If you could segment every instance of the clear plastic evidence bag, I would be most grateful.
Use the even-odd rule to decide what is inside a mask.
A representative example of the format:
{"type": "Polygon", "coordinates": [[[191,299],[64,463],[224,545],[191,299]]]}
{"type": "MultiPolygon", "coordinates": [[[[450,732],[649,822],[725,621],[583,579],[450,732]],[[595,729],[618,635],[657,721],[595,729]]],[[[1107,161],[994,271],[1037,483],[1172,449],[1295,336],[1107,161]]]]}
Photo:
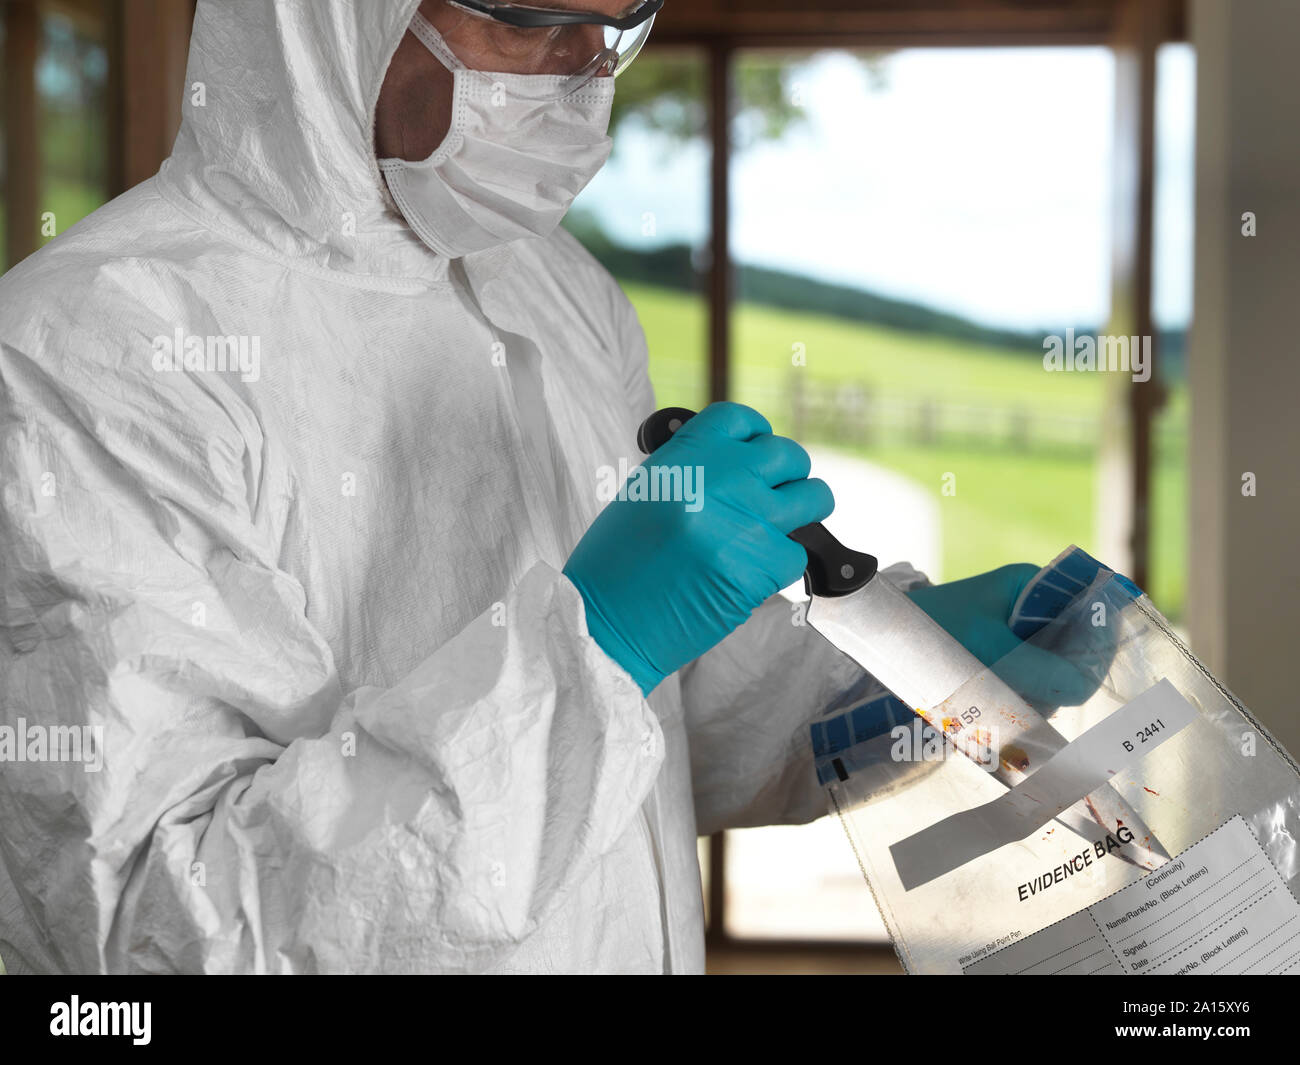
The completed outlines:
{"type": "Polygon", "coordinates": [[[891,694],[812,725],[818,776],[845,829],[902,962],[911,973],[1022,974],[1300,974],[1300,768],[1254,717],[1189,651],[1145,593],[1075,547],[1037,575],[1017,603],[1011,624],[1025,642],[990,668],[981,668],[939,704],[911,709],[891,694]]]}

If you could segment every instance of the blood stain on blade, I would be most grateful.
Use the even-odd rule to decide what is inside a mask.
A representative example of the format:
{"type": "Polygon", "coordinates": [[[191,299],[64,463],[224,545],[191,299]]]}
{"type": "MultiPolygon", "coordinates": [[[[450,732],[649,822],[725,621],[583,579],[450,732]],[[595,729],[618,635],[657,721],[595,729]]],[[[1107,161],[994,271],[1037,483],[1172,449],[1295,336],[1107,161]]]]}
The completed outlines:
{"type": "Polygon", "coordinates": [[[1001,764],[1009,770],[1025,771],[1029,764],[1028,754],[1021,748],[1011,743],[1002,747],[999,753],[1001,764]]]}

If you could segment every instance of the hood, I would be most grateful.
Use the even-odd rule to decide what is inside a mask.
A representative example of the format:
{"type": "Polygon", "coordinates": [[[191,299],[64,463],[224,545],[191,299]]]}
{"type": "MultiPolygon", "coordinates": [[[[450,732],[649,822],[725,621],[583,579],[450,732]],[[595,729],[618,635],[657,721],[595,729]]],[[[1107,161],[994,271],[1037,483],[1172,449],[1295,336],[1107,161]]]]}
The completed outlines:
{"type": "Polygon", "coordinates": [[[159,174],[159,189],[181,209],[239,242],[305,266],[364,277],[418,280],[446,275],[447,262],[425,248],[387,203],[373,148],[374,111],[388,65],[420,0],[198,0],[188,62],[182,123],[172,154],[159,174]]]}

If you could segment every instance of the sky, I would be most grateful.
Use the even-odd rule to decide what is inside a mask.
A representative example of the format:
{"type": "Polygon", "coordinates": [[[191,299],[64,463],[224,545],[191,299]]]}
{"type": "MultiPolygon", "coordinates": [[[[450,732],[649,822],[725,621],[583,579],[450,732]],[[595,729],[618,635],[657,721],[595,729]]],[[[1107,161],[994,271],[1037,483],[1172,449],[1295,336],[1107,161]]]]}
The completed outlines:
{"type": "MultiPolygon", "coordinates": [[[[733,257],[739,261],[799,272],[952,311],[990,325],[1028,330],[1105,322],[1109,302],[1113,56],[1098,48],[907,49],[885,55],[879,85],[848,54],[824,51],[796,61],[786,88],[796,95],[804,117],[781,137],[741,151],[733,161],[733,257]]],[[[707,226],[707,152],[703,144],[674,145],[630,123],[620,129],[614,158],[578,201],[598,216],[612,237],[641,248],[678,240],[701,242],[707,226]]],[[[1194,61],[1190,48],[1180,44],[1163,50],[1157,72],[1156,315],[1167,328],[1185,324],[1190,305],[1194,61]]]]}

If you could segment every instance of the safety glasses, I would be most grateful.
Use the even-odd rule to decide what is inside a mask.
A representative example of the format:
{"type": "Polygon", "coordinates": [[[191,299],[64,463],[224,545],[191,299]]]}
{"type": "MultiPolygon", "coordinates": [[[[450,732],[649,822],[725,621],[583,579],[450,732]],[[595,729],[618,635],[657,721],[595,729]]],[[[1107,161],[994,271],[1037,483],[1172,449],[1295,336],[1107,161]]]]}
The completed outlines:
{"type": "Polygon", "coordinates": [[[465,67],[485,75],[496,73],[555,75],[562,79],[550,95],[557,98],[576,92],[597,77],[616,77],[631,63],[643,46],[664,0],[636,0],[618,16],[574,8],[557,8],[502,2],[498,0],[442,0],[435,10],[421,9],[465,67]]]}

